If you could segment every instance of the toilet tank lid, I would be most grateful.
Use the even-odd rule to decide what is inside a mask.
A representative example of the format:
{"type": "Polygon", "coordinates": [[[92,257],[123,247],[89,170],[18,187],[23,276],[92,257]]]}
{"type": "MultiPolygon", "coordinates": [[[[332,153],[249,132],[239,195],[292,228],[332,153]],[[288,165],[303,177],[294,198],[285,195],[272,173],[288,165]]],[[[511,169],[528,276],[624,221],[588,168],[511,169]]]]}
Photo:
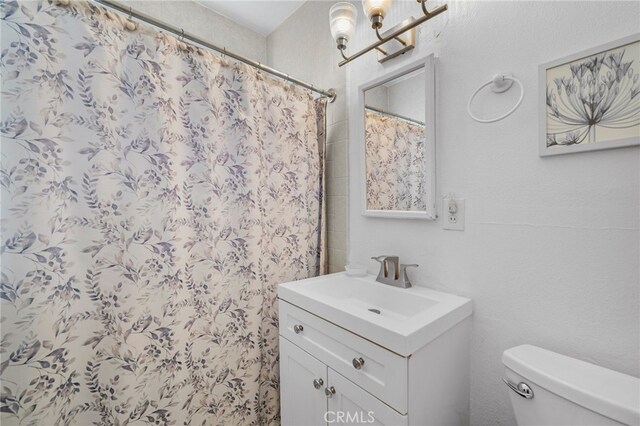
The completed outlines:
{"type": "Polygon", "coordinates": [[[625,424],[632,425],[640,424],[640,379],[537,347],[530,345],[522,345],[507,350],[503,353],[502,360],[504,365],[526,379],[547,390],[590,410],[625,424]]]}

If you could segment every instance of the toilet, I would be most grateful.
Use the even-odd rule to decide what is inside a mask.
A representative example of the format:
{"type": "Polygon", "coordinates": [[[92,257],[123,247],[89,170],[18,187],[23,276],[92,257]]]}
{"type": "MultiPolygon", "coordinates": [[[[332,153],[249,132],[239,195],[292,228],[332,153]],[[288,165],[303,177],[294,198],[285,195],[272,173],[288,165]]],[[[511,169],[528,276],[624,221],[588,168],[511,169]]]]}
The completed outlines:
{"type": "Polygon", "coordinates": [[[501,358],[505,368],[505,382],[511,401],[518,425],[551,425],[555,426],[574,425],[640,425],[640,379],[537,347],[530,345],[522,345],[506,350],[501,358]]]}

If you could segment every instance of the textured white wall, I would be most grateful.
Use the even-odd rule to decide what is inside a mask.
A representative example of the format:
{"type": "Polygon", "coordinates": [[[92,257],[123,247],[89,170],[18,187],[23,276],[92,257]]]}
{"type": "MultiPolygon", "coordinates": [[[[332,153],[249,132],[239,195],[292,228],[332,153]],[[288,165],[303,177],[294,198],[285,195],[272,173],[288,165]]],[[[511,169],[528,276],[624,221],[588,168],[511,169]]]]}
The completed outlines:
{"type": "Polygon", "coordinates": [[[194,2],[185,0],[172,1],[144,0],[125,0],[120,2],[131,7],[135,10],[141,12],[198,36],[219,46],[257,61],[266,62],[267,54],[266,37],[255,32],[194,2]]]}
{"type": "MultiPolygon", "coordinates": [[[[369,256],[396,253],[406,262],[421,264],[413,279],[415,283],[474,298],[472,357],[471,419],[473,425],[515,425],[502,375],[501,351],[526,342],[638,376],[640,372],[639,233],[640,153],[638,147],[545,158],[538,158],[538,126],[537,65],[638,31],[639,2],[494,2],[452,1],[448,12],[421,26],[417,50],[383,66],[372,52],[349,65],[348,84],[351,99],[358,85],[423,54],[437,53],[437,137],[438,187],[441,195],[451,191],[466,199],[466,231],[442,231],[442,221],[424,222],[362,217],[360,202],[360,160],[350,145],[349,260],[369,264],[371,273],[376,268],[369,256]],[[466,115],[466,103],[472,92],[496,72],[510,71],[522,80],[527,94],[520,109],[504,121],[486,125],[474,122],[466,115]],[[434,40],[434,32],[442,30],[441,36],[434,40]]],[[[408,16],[420,14],[416,1],[395,1],[386,28],[408,16]]],[[[484,115],[507,110],[517,93],[486,99],[484,115]]],[[[353,52],[376,39],[361,15],[357,35],[349,48],[353,52]]],[[[358,140],[355,129],[350,128],[350,141],[358,140]]]]}
{"type": "Polygon", "coordinates": [[[346,69],[336,67],[340,56],[331,37],[328,21],[329,10],[333,1],[307,1],[267,38],[268,52],[268,64],[291,75],[325,89],[334,88],[337,93],[337,100],[327,106],[327,171],[327,214],[329,268],[330,272],[342,271],[346,262],[347,246],[347,189],[348,185],[347,152],[347,122],[346,69]]]}

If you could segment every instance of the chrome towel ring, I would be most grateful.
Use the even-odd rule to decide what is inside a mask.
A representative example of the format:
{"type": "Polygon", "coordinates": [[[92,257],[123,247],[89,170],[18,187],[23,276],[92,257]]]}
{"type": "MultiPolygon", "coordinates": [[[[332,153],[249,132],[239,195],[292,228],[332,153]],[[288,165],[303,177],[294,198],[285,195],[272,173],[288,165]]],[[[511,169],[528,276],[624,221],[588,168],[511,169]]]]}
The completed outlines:
{"type": "Polygon", "coordinates": [[[515,112],[522,102],[524,95],[524,89],[520,80],[508,74],[496,74],[492,79],[478,88],[471,96],[467,105],[467,111],[471,118],[480,123],[490,123],[500,121],[515,112]],[[471,110],[471,104],[479,92],[487,86],[492,86],[490,89],[496,93],[502,93],[510,89],[514,82],[517,83],[520,89],[520,96],[514,107],[504,114],[495,118],[487,119],[480,119],[473,114],[471,110]]]}

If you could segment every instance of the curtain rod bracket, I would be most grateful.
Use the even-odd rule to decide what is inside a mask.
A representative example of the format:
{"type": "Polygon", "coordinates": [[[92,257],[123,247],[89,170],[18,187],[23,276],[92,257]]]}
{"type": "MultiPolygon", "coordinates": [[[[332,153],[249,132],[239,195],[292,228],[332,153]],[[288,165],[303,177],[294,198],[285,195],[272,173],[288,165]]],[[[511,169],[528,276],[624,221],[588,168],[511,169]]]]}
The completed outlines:
{"type": "Polygon", "coordinates": [[[335,90],[336,89],[330,88],[327,93],[328,93],[329,96],[327,96],[328,100],[329,103],[333,103],[336,100],[337,94],[335,90]]]}

